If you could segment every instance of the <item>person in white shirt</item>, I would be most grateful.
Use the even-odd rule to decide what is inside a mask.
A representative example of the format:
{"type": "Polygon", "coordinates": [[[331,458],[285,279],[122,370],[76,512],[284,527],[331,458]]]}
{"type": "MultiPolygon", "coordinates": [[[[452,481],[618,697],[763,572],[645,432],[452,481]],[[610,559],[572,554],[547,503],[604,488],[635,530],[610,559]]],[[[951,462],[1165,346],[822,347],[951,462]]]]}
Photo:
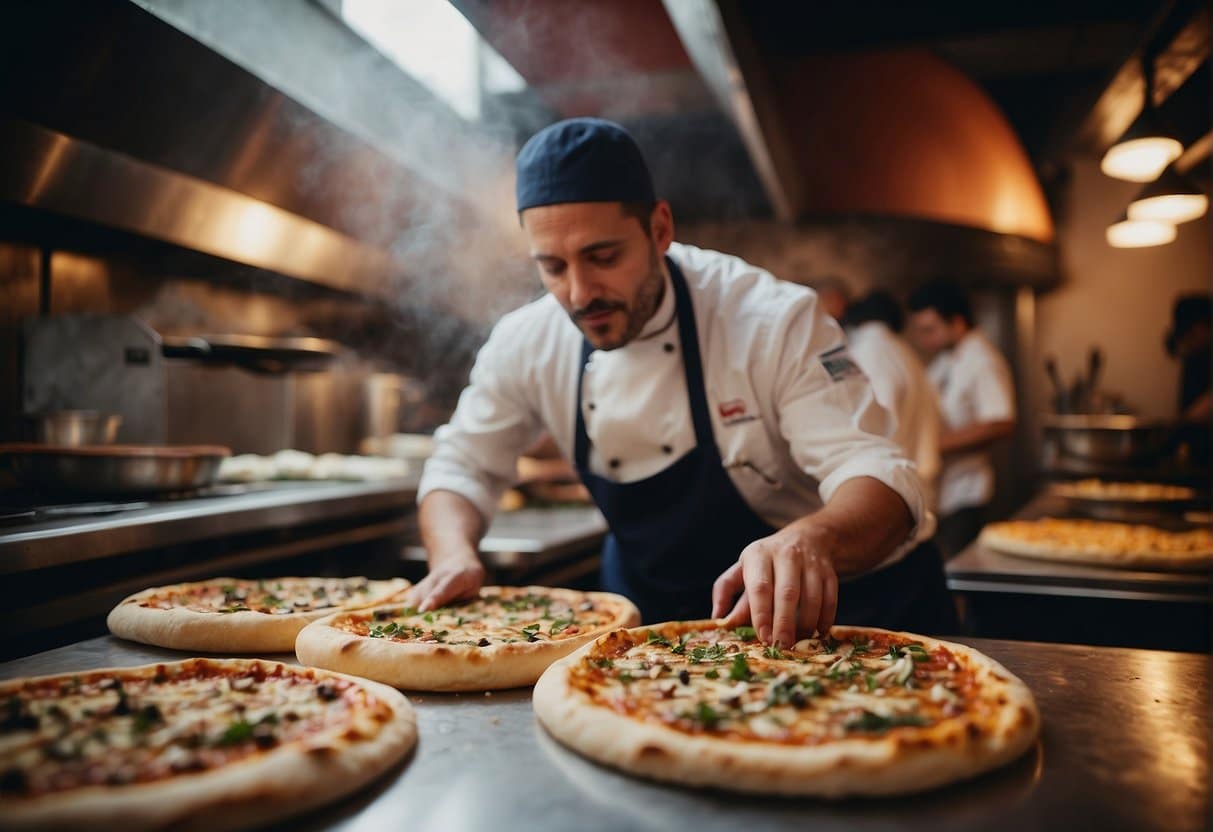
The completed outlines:
{"type": "Polygon", "coordinates": [[[449,424],[439,429],[419,487],[420,525],[431,571],[410,593],[422,610],[475,594],[485,577],[476,549],[502,490],[512,479],[516,455],[545,429],[588,488],[611,528],[603,554],[603,588],[631,597],[647,621],[724,616],[731,626],[751,620],[763,641],[791,644],[798,635],[824,631],[836,620],[939,632],[955,625],[937,550],[926,544],[934,523],[913,465],[888,438],[890,419],[849,357],[840,327],[822,313],[812,290],[784,282],[734,257],[675,243],[671,207],[656,197],[640,149],[622,127],[599,119],[570,119],[543,129],[517,155],[517,208],[546,296],[507,315],[492,329],[449,424]]]}
{"type": "Polygon", "coordinates": [[[891,437],[916,464],[918,474],[927,493],[928,503],[934,510],[940,466],[941,417],[936,393],[916,352],[900,335],[904,322],[902,307],[892,295],[883,291],[874,291],[852,303],[846,313],[847,334],[852,356],[869,380],[878,402],[894,416],[897,425],[891,437]]]}
{"type": "Polygon", "coordinates": [[[909,296],[910,332],[920,350],[933,356],[927,374],[937,389],[944,426],[940,444],[943,460],[939,491],[940,528],[938,538],[947,556],[955,556],[977,536],[985,520],[984,510],[994,495],[995,480],[990,446],[1014,433],[1016,414],[1014,386],[1011,371],[1003,355],[974,326],[969,299],[957,285],[946,281],[934,281],[918,288],[909,296]]]}

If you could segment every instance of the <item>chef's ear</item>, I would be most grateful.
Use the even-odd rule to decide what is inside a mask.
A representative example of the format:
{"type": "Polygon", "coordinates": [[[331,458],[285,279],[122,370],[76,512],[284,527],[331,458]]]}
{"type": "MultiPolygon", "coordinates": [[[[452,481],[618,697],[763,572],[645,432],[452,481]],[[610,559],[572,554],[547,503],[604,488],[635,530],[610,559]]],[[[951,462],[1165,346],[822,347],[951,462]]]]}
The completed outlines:
{"type": "Polygon", "coordinates": [[[650,227],[653,240],[659,255],[664,255],[674,238],[674,223],[669,202],[665,200],[659,200],[654,205],[650,219],[650,227]]]}

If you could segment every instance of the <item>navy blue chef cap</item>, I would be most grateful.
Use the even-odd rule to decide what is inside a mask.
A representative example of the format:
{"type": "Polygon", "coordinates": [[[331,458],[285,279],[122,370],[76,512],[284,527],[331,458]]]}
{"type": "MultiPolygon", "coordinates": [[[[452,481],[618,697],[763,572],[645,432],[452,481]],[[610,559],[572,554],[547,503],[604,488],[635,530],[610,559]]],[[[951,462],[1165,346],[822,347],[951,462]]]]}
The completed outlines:
{"type": "Polygon", "coordinates": [[[573,118],[550,125],[534,135],[521,149],[516,160],[516,188],[517,210],[546,205],[579,202],[656,202],[652,180],[638,145],[626,130],[613,122],[592,118],[573,118]]]}

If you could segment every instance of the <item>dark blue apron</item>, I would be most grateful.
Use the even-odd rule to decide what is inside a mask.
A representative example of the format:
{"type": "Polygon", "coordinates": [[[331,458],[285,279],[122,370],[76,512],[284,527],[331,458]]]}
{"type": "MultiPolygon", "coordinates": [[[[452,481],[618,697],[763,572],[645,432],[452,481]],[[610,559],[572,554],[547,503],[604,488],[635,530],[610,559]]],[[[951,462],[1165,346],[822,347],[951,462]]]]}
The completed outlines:
{"type": "MultiPolygon", "coordinates": [[[[575,466],[581,478],[611,528],[603,551],[602,588],[624,595],[637,604],[645,622],[702,618],[711,614],[711,588],[717,576],[736,561],[744,547],[777,531],[755,513],[740,495],[723,464],[715,440],[705,388],[696,322],[686,282],[677,264],[667,257],[675,301],[684,371],[697,446],[667,468],[647,478],[629,483],[614,482],[589,471],[589,442],[582,411],[582,382],[592,346],[584,341],[576,401],[575,466]]],[[[922,545],[892,568],[898,573],[891,585],[882,572],[842,585],[838,622],[911,628],[924,601],[932,620],[938,616],[941,593],[948,615],[952,615],[937,551],[922,545]],[[899,613],[891,618],[880,613],[891,606],[899,613]],[[889,592],[906,602],[890,604],[889,592]]],[[[946,631],[933,626],[928,632],[946,631]]]]}

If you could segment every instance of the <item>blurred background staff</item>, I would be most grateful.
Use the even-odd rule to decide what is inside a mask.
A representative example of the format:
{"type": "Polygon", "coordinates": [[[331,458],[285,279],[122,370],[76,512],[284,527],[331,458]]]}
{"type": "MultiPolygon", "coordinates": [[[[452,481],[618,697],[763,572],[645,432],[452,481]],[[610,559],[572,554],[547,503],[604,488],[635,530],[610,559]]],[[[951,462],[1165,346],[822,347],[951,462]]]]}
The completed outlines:
{"type": "Polygon", "coordinates": [[[1213,350],[1211,339],[1211,299],[1209,294],[1195,294],[1178,297],[1173,308],[1171,326],[1166,336],[1165,343],[1168,354],[1180,362],[1180,376],[1178,409],[1180,418],[1187,421],[1208,423],[1211,413],[1211,396],[1210,392],[1213,350]]]}
{"type": "Polygon", "coordinates": [[[939,540],[947,556],[954,556],[976,536],[984,522],[984,510],[994,495],[995,474],[990,449],[995,442],[1014,434],[1016,409],[1013,379],[1006,359],[975,326],[968,296],[953,282],[941,280],[919,286],[909,297],[910,334],[919,350],[931,358],[927,373],[938,393],[943,425],[940,446],[943,464],[939,487],[939,540]]]}
{"type": "Polygon", "coordinates": [[[904,324],[904,315],[900,303],[888,292],[874,291],[856,301],[848,308],[845,321],[852,356],[870,380],[878,402],[893,414],[896,420],[896,429],[892,438],[916,464],[932,508],[936,508],[940,467],[941,417],[936,393],[917,354],[900,334],[904,324]]]}

